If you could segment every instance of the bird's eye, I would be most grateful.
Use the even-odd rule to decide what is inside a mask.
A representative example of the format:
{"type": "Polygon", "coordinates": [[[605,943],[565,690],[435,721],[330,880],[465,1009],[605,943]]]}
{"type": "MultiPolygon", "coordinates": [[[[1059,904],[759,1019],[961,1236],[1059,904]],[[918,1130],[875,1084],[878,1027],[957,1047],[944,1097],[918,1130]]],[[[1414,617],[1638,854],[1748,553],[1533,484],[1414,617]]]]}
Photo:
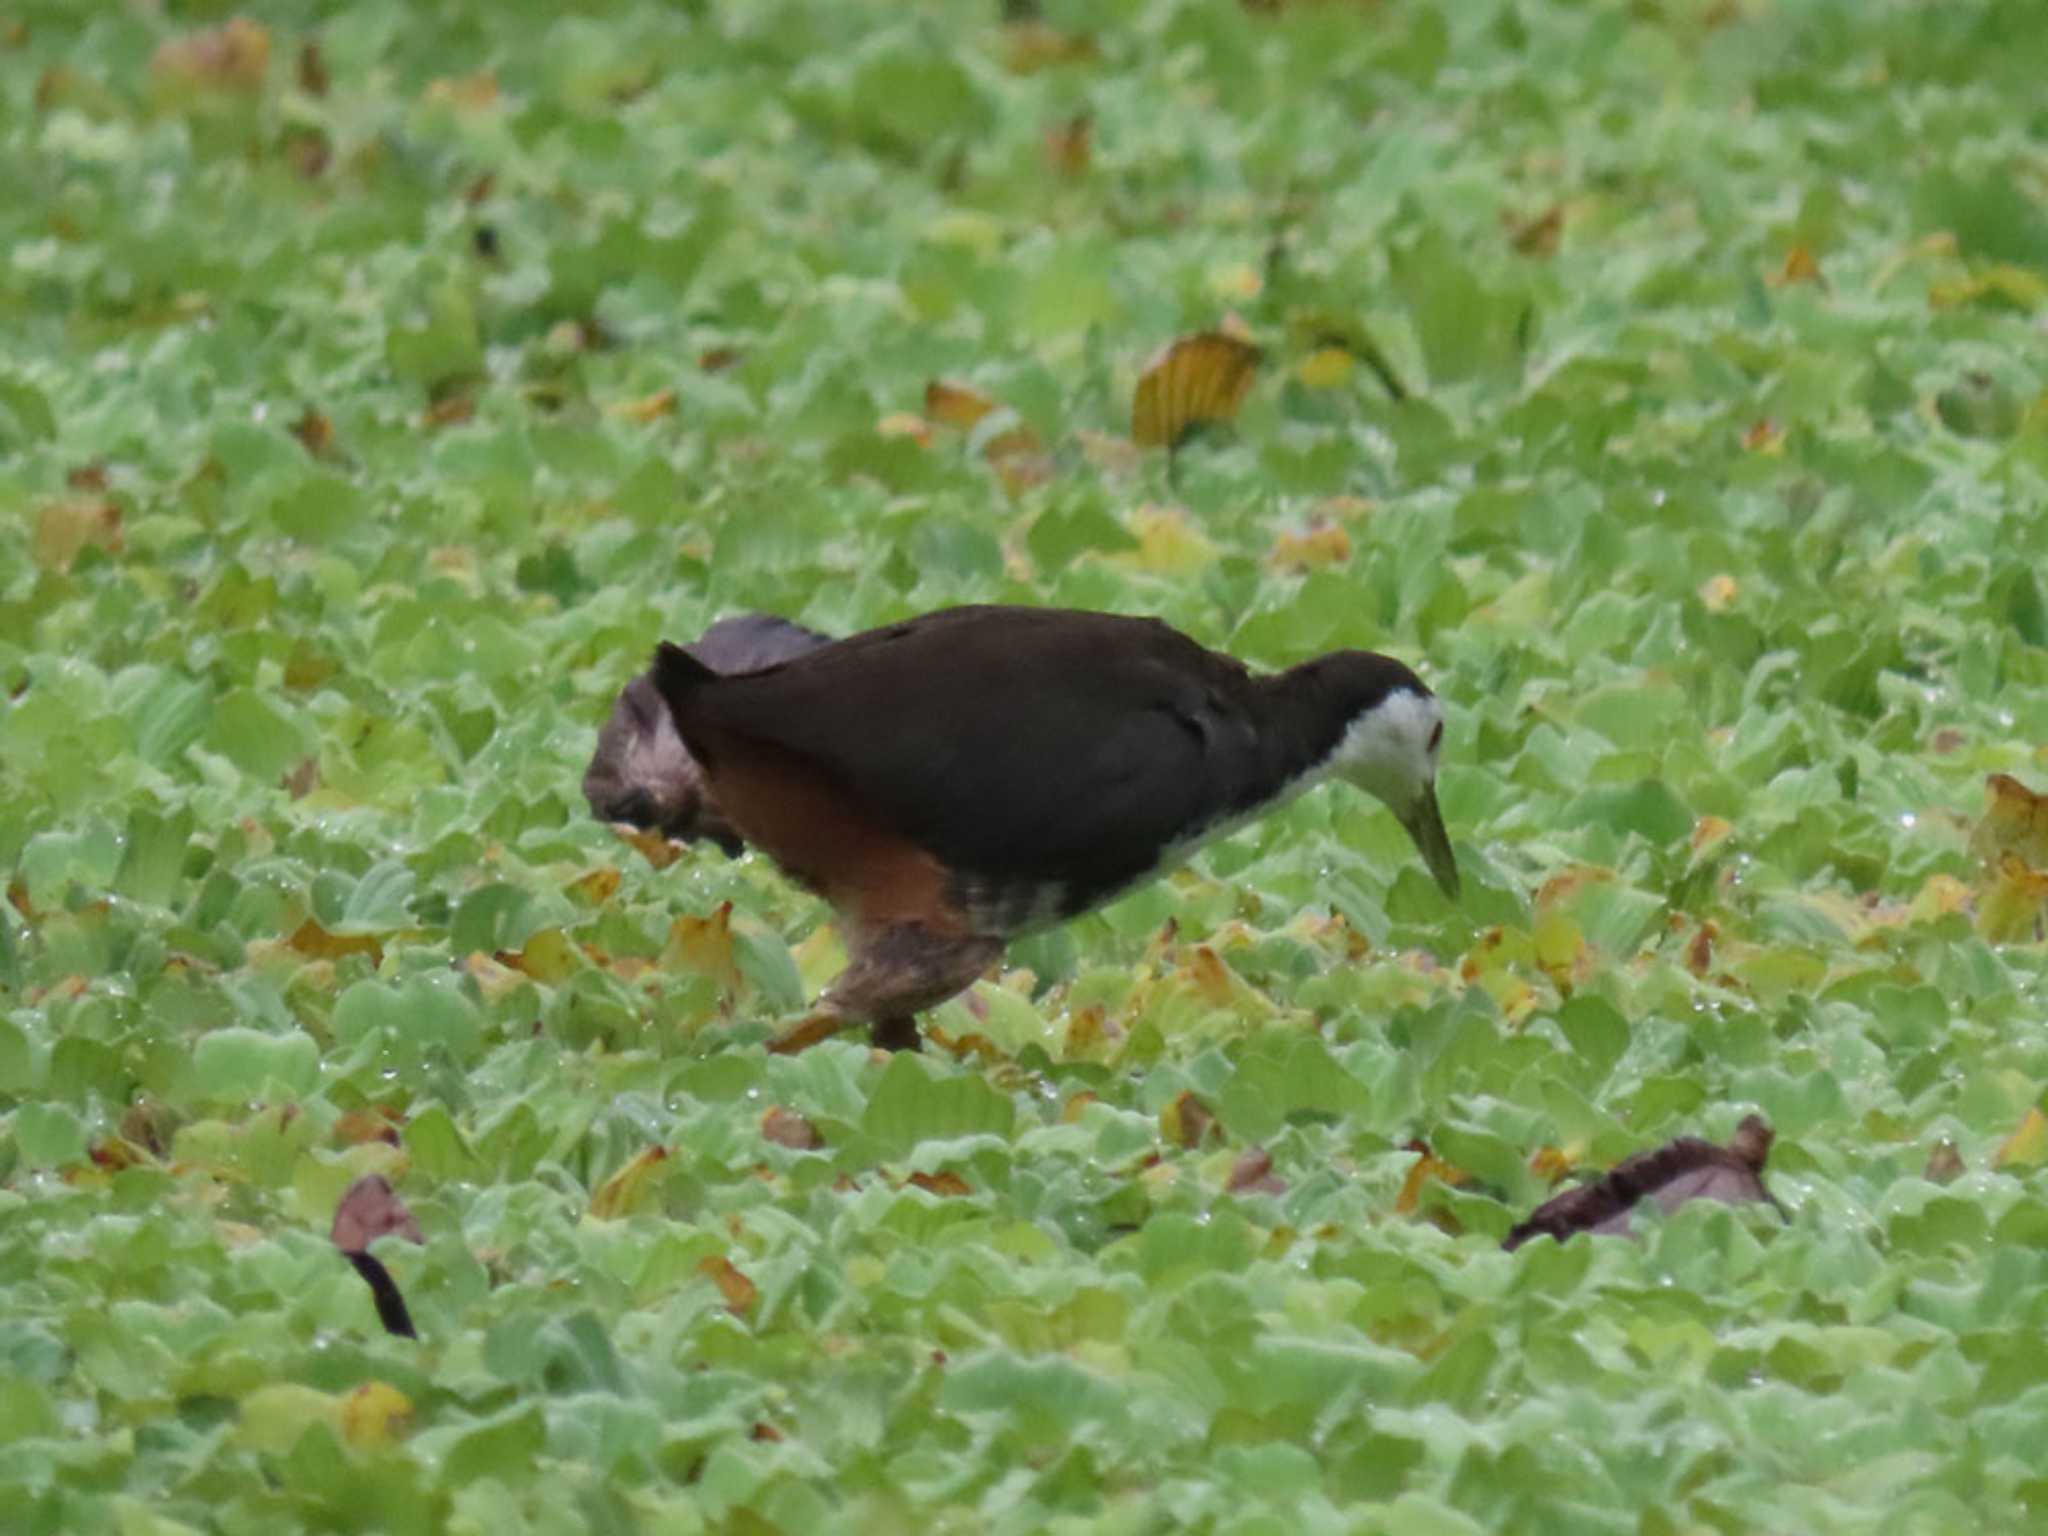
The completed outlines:
{"type": "Polygon", "coordinates": [[[1434,754],[1438,751],[1444,731],[1443,722],[1439,721],[1434,728],[1428,744],[1428,749],[1430,753],[1434,754]]]}

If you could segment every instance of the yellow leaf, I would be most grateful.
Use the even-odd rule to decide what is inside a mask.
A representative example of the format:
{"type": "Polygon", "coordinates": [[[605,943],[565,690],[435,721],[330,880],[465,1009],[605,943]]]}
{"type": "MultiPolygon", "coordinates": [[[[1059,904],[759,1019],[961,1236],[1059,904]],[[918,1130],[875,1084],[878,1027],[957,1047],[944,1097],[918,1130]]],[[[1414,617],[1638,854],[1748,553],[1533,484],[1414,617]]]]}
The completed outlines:
{"type": "Polygon", "coordinates": [[[1711,577],[1700,586],[1698,594],[1703,605],[1711,614],[1725,612],[1736,601],[1740,589],[1732,576],[1723,573],[1711,577]]]}
{"type": "Polygon", "coordinates": [[[2000,1148],[1993,1161],[1993,1166],[1999,1168],[2017,1165],[2030,1167],[2038,1165],[2048,1156],[2048,1119],[2038,1107],[2030,1107],[2013,1133],[2000,1148]]]}
{"type": "Polygon", "coordinates": [[[1325,522],[1298,533],[1284,532],[1279,535],[1269,555],[1269,563],[1282,570],[1300,571],[1344,565],[1354,553],[1350,536],[1341,525],[1325,522]]]}
{"type": "Polygon", "coordinates": [[[1746,450],[1766,456],[1781,456],[1785,449],[1786,431],[1776,421],[1769,418],[1758,418],[1745,433],[1741,443],[1746,450]]]}
{"type": "Polygon", "coordinates": [[[1699,817],[1690,836],[1691,849],[1696,856],[1706,854],[1717,848],[1733,834],[1734,826],[1723,818],[1709,814],[1699,817]]]}
{"type": "Polygon", "coordinates": [[[1248,263],[1236,262],[1220,267],[1211,273],[1209,283],[1211,291],[1224,300],[1241,301],[1256,298],[1263,289],[1263,280],[1259,272],[1248,263]]]}
{"type": "Polygon", "coordinates": [[[615,402],[606,407],[607,414],[615,418],[642,424],[646,424],[673,414],[677,404],[677,392],[672,388],[664,388],[643,397],[615,402]]]}
{"type": "Polygon", "coordinates": [[[1996,864],[1998,854],[2011,851],[2033,867],[2048,867],[2048,795],[2037,794],[2011,775],[1996,772],[1987,779],[1987,807],[1972,836],[1972,849],[1989,864],[1996,864]]]}
{"type": "Polygon", "coordinates": [[[409,1424],[415,1409],[410,1398],[394,1386],[380,1380],[372,1380],[359,1384],[342,1399],[340,1416],[343,1441],[353,1449],[362,1451],[383,1449],[392,1445],[409,1424]]]}
{"type": "Polygon", "coordinates": [[[317,1423],[340,1430],[341,1406],[335,1396],[295,1383],[279,1383],[258,1388],[241,1399],[238,1438],[247,1449],[277,1455],[289,1453],[303,1434],[317,1423]]]}
{"type": "Polygon", "coordinates": [[[495,958],[541,983],[556,984],[583,968],[583,958],[573,944],[559,928],[545,928],[535,932],[518,952],[502,952],[495,958]]]}
{"type": "Polygon", "coordinates": [[[917,442],[920,447],[929,447],[933,436],[931,424],[919,415],[909,412],[892,412],[878,419],[876,428],[878,435],[887,438],[909,438],[917,442]]]}
{"type": "Polygon", "coordinates": [[[1909,906],[1907,919],[1914,923],[1928,923],[1937,921],[1944,917],[1967,912],[1970,905],[1970,893],[1967,886],[1951,875],[1935,874],[1928,878],[1909,906]]]}
{"type": "Polygon", "coordinates": [[[1557,909],[1543,910],[1539,909],[1532,935],[1535,963],[1562,993],[1569,995],[1579,981],[1590,972],[1591,962],[1589,951],[1578,924],[1557,909]]]}
{"type": "Polygon", "coordinates": [[[461,112],[480,113],[496,106],[500,96],[499,83],[491,70],[483,70],[464,77],[445,77],[432,80],[425,89],[424,98],[428,104],[449,107],[461,112]]]}
{"type": "Polygon", "coordinates": [[[1186,514],[1179,508],[1147,504],[1134,511],[1129,518],[1129,530],[1137,540],[1138,548],[1106,557],[1114,564],[1169,576],[1193,576],[1218,558],[1218,548],[1188,521],[1186,514]]]}
{"type": "Polygon", "coordinates": [[[1424,1142],[1418,1140],[1409,1143],[1409,1149],[1420,1154],[1417,1161],[1410,1169],[1396,1198],[1395,1209],[1397,1214],[1411,1214],[1418,1208],[1424,1188],[1432,1181],[1456,1187],[1468,1182],[1469,1176],[1465,1171],[1437,1157],[1424,1142]]]}
{"type": "Polygon", "coordinates": [[[657,1145],[644,1149],[601,1183],[591,1198],[589,1213],[594,1218],[609,1220],[622,1217],[641,1207],[657,1185],[671,1155],[665,1147],[657,1145]]]}
{"type": "Polygon", "coordinates": [[[2043,938],[2043,913],[2048,910],[2048,876],[2036,871],[2017,855],[2007,851],[1999,856],[1996,874],[1979,901],[1976,927],[1981,936],[1992,943],[2031,943],[2043,938]]]}
{"type": "Polygon", "coordinates": [[[1131,437],[1141,445],[1175,448],[1193,427],[1210,422],[1228,422],[1235,417],[1254,380],[1262,354],[1256,346],[1217,330],[1179,338],[1162,349],[1141,372],[1134,396],[1131,437]]]}
{"type": "Polygon", "coordinates": [[[609,866],[600,866],[570,883],[566,888],[568,893],[593,906],[601,906],[610,900],[620,887],[622,876],[619,869],[609,866]]]}
{"type": "Polygon", "coordinates": [[[1817,260],[1811,249],[1802,244],[1792,246],[1787,252],[1780,271],[1774,281],[1781,286],[1804,282],[1820,282],[1821,275],[1817,260]]]}
{"type": "Polygon", "coordinates": [[[644,830],[613,824],[612,831],[616,837],[636,849],[655,870],[665,869],[683,855],[683,845],[654,830],[644,830]]]}
{"type": "Polygon", "coordinates": [[[1311,353],[1297,364],[1295,370],[1297,379],[1305,388],[1323,390],[1340,388],[1348,382],[1354,367],[1353,355],[1345,348],[1337,346],[1324,346],[1311,353]]]}
{"type": "Polygon", "coordinates": [[[67,571],[87,546],[95,546],[108,553],[119,553],[123,546],[120,507],[103,496],[66,497],[44,503],[37,516],[31,551],[37,564],[48,570],[67,571]]]}
{"type": "Polygon", "coordinates": [[[712,979],[728,990],[737,989],[741,981],[731,929],[732,903],[724,902],[706,919],[685,915],[673,921],[668,949],[675,961],[712,979]]]}

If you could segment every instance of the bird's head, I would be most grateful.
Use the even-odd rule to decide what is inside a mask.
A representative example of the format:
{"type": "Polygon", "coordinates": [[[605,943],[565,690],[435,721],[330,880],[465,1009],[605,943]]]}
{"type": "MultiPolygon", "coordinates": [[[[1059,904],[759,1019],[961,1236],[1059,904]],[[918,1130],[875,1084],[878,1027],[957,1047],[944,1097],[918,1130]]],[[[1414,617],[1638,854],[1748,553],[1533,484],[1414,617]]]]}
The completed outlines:
{"type": "Polygon", "coordinates": [[[1459,895],[1460,877],[1436,798],[1436,776],[1444,728],[1443,710],[1437,698],[1410,669],[1393,659],[1365,652],[1350,652],[1324,659],[1331,665],[1332,679],[1357,699],[1329,770],[1383,801],[1406,829],[1440,888],[1453,900],[1459,895]]]}

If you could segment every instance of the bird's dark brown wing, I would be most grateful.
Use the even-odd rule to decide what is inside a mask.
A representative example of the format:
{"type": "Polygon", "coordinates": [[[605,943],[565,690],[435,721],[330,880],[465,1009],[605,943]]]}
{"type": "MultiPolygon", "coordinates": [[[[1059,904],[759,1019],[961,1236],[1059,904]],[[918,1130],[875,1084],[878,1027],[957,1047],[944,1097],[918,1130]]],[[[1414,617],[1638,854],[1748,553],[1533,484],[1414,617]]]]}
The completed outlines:
{"type": "Polygon", "coordinates": [[[1153,621],[1053,610],[970,607],[859,635],[749,677],[691,679],[666,690],[683,739],[715,771],[721,741],[770,743],[809,762],[862,808],[962,873],[989,879],[1063,884],[1079,894],[1116,888],[1150,871],[1166,846],[1265,797],[1285,772],[1257,718],[1263,692],[1242,666],[1153,621]]]}

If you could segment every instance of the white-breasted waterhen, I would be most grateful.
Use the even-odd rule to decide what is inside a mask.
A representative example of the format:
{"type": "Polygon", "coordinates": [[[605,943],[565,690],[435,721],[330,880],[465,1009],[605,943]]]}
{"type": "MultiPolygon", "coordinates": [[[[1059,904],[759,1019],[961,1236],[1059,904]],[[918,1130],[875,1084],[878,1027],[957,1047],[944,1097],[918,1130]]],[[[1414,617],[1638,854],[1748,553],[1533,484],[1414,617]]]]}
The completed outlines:
{"type": "Polygon", "coordinates": [[[1183,858],[1196,847],[1327,778],[1344,778],[1385,802],[1407,830],[1441,889],[1455,898],[1460,883],[1434,790],[1444,718],[1435,695],[1400,660],[1364,651],[1336,651],[1277,674],[1260,675],[1155,620],[1067,610],[977,605],[945,610],[836,641],[760,671],[724,675],[680,647],[662,644],[650,672],[678,731],[732,827],[837,910],[851,957],[812,1015],[770,1046],[793,1051],[861,1020],[872,1024],[875,1043],[897,1049],[919,1043],[913,1015],[962,991],[998,957],[1009,938],[1083,913],[1183,858]]]}
{"type": "MultiPolygon", "coordinates": [[[[719,844],[730,857],[740,854],[744,843],[709,791],[702,772],[676,732],[671,713],[656,690],[651,669],[630,681],[616,698],[582,782],[583,793],[595,817],[654,831],[683,842],[704,837],[719,844]]],[[[718,673],[752,672],[829,643],[829,637],[774,616],[750,614],[718,620],[685,649],[705,666],[718,673]]]]}

